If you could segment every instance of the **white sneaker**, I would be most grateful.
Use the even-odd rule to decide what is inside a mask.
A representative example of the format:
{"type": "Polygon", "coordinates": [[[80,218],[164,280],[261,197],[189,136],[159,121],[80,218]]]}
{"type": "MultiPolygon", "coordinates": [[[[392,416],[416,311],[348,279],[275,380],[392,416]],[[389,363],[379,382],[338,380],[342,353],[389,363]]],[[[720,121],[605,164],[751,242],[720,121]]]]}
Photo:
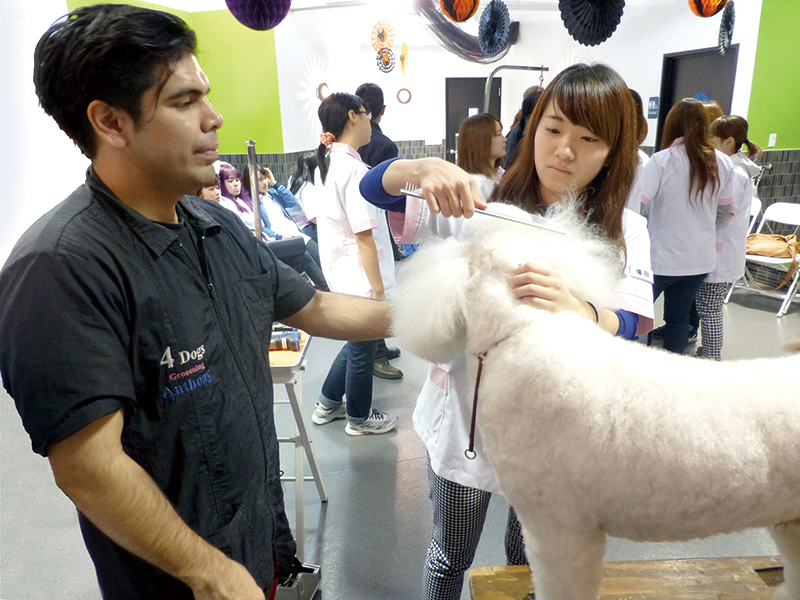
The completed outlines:
{"type": "Polygon", "coordinates": [[[317,402],[312,415],[312,421],[318,425],[322,425],[338,419],[342,419],[346,417],[346,406],[343,402],[338,408],[329,409],[325,408],[321,403],[317,402]]]}
{"type": "Polygon", "coordinates": [[[397,420],[397,416],[390,413],[383,412],[376,409],[372,409],[371,413],[363,423],[357,424],[347,423],[345,430],[347,434],[354,436],[370,434],[380,434],[387,433],[393,429],[397,420]]]}

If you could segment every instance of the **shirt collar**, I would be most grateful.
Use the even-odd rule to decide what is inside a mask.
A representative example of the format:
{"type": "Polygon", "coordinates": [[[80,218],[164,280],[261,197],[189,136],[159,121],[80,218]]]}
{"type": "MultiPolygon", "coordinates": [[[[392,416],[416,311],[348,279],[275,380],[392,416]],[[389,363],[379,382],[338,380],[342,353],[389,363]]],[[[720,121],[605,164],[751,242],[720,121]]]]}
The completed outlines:
{"type": "Polygon", "coordinates": [[[345,153],[355,158],[360,162],[369,168],[369,165],[366,165],[357,151],[347,144],[340,143],[335,141],[331,146],[330,152],[333,153],[334,152],[345,153]]]}
{"type": "MultiPolygon", "coordinates": [[[[99,177],[91,166],[87,169],[86,183],[100,202],[115,211],[118,215],[134,232],[155,255],[160,256],[177,238],[176,233],[145,217],[119,200],[99,177]]],[[[186,219],[189,224],[200,233],[220,227],[219,223],[189,196],[185,196],[178,201],[176,210],[181,217],[186,219]]]]}

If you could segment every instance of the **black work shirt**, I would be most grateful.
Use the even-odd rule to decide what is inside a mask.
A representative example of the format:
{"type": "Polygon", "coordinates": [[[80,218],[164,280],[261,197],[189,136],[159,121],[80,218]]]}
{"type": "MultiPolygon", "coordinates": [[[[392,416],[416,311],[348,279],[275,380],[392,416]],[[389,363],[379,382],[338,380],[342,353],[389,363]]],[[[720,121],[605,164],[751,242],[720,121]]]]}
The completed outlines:
{"type": "MultiPolygon", "coordinates": [[[[126,453],[145,469],[191,529],[232,558],[244,564],[262,588],[271,586],[275,558],[290,560],[295,550],[283,506],[268,350],[272,322],[298,312],[316,293],[294,271],[277,261],[265,245],[255,239],[235,214],[209,201],[185,196],[175,210],[193,231],[183,239],[197,246],[188,253],[175,231],[151,221],[119,202],[90,169],[85,184],[31,227],[17,243],[0,275],[0,369],[5,387],[16,404],[35,451],[45,456],[50,445],[62,441],[94,420],[123,408],[126,419],[121,441],[126,453]]],[[[188,587],[119,547],[81,516],[81,526],[106,599],[193,598],[188,587]]]]}
{"type": "Polygon", "coordinates": [[[371,120],[371,126],[372,136],[369,143],[359,148],[358,152],[363,162],[369,166],[374,167],[380,163],[398,156],[398,146],[384,134],[378,124],[371,120]]]}

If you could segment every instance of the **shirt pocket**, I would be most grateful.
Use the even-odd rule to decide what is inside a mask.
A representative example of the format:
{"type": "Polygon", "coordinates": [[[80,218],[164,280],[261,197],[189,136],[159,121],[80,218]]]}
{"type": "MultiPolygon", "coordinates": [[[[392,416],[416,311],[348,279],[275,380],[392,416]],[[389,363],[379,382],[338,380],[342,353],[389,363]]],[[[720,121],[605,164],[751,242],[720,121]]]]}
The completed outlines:
{"type": "Polygon", "coordinates": [[[274,315],[275,281],[272,273],[268,271],[261,275],[240,280],[235,283],[235,287],[242,302],[242,306],[247,314],[255,334],[262,344],[262,349],[265,354],[268,352],[269,342],[274,315]]]}

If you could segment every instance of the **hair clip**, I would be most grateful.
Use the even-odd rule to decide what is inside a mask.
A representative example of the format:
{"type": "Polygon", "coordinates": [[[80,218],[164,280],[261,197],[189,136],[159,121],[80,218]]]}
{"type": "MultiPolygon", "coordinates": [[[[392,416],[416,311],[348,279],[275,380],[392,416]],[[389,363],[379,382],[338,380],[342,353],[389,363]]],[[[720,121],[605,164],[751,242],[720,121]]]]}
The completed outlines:
{"type": "Polygon", "coordinates": [[[320,135],[320,143],[326,147],[326,148],[330,148],[331,144],[336,141],[336,137],[332,133],[328,132],[325,132],[320,135]]]}

